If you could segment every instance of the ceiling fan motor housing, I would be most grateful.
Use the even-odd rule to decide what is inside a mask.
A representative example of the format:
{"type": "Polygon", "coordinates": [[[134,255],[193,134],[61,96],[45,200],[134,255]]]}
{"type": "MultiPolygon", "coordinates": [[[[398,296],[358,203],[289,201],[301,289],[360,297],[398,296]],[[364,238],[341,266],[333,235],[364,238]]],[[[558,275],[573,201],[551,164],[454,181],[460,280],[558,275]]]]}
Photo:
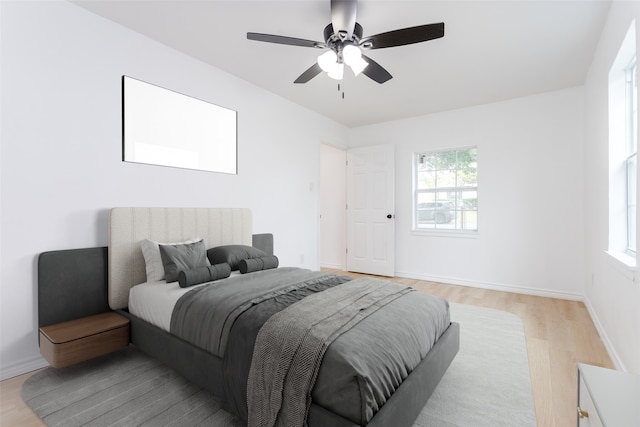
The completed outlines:
{"type": "Polygon", "coordinates": [[[363,33],[363,28],[360,24],[356,22],[354,29],[353,34],[350,40],[346,40],[346,33],[342,32],[338,34],[334,33],[333,25],[331,23],[326,26],[324,30],[324,39],[328,47],[337,50],[334,48],[342,42],[350,41],[357,45],[362,37],[363,33]]]}

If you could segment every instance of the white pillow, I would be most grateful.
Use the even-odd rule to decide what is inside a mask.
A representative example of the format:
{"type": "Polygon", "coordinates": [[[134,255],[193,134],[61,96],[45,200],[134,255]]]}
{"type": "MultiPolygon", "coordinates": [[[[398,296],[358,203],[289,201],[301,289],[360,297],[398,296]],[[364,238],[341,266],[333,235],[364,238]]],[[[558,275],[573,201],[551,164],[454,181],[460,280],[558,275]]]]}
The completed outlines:
{"type": "Polygon", "coordinates": [[[165,280],[165,272],[163,263],[161,257],[159,246],[165,244],[172,245],[194,243],[203,240],[199,237],[197,237],[181,242],[173,242],[163,243],[152,241],[148,239],[143,240],[140,242],[141,248],[145,261],[147,282],[155,282],[165,280]]]}

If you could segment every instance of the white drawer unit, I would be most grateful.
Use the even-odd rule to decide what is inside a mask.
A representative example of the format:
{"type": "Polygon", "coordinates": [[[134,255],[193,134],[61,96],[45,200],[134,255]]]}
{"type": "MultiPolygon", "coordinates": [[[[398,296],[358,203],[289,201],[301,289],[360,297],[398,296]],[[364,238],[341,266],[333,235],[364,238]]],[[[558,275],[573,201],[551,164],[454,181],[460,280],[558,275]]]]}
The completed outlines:
{"type": "Polygon", "coordinates": [[[640,375],[631,374],[605,368],[584,364],[578,364],[578,394],[577,423],[578,427],[640,427],[640,375]]]}

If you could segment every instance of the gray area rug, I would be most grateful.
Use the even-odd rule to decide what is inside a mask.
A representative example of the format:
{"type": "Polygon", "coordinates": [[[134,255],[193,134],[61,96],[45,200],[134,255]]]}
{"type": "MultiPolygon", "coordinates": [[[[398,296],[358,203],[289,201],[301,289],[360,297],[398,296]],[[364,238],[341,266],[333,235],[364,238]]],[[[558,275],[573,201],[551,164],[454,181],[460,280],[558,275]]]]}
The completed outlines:
{"type": "Polygon", "coordinates": [[[517,426],[521,427],[537,425],[534,406],[524,329],[521,319],[512,313],[479,307],[451,303],[451,319],[460,323],[460,350],[417,419],[413,427],[443,427],[466,426],[480,427],[517,426]]]}
{"type": "MultiPolygon", "coordinates": [[[[234,427],[243,425],[237,418],[223,410],[212,395],[193,385],[172,370],[131,347],[71,367],[59,369],[48,368],[27,379],[22,388],[22,396],[26,403],[47,425],[54,426],[209,426],[234,427]]],[[[416,421],[414,427],[495,426],[536,426],[526,346],[522,322],[517,316],[501,311],[460,304],[451,304],[451,319],[461,324],[460,351],[416,421]]]]}

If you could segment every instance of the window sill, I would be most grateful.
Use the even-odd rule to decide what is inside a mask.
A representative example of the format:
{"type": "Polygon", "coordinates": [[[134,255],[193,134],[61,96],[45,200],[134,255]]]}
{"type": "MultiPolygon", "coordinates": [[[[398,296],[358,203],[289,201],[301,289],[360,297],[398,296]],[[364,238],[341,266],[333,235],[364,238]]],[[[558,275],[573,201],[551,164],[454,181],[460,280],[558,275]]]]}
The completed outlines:
{"type": "Polygon", "coordinates": [[[476,231],[471,231],[449,230],[444,229],[436,230],[438,229],[429,230],[413,229],[411,234],[418,236],[441,237],[454,238],[458,238],[475,239],[479,237],[479,233],[476,231]]]}
{"type": "Polygon", "coordinates": [[[620,272],[626,278],[636,283],[636,259],[633,257],[624,253],[609,251],[604,251],[608,256],[607,258],[610,265],[620,272]]]}

